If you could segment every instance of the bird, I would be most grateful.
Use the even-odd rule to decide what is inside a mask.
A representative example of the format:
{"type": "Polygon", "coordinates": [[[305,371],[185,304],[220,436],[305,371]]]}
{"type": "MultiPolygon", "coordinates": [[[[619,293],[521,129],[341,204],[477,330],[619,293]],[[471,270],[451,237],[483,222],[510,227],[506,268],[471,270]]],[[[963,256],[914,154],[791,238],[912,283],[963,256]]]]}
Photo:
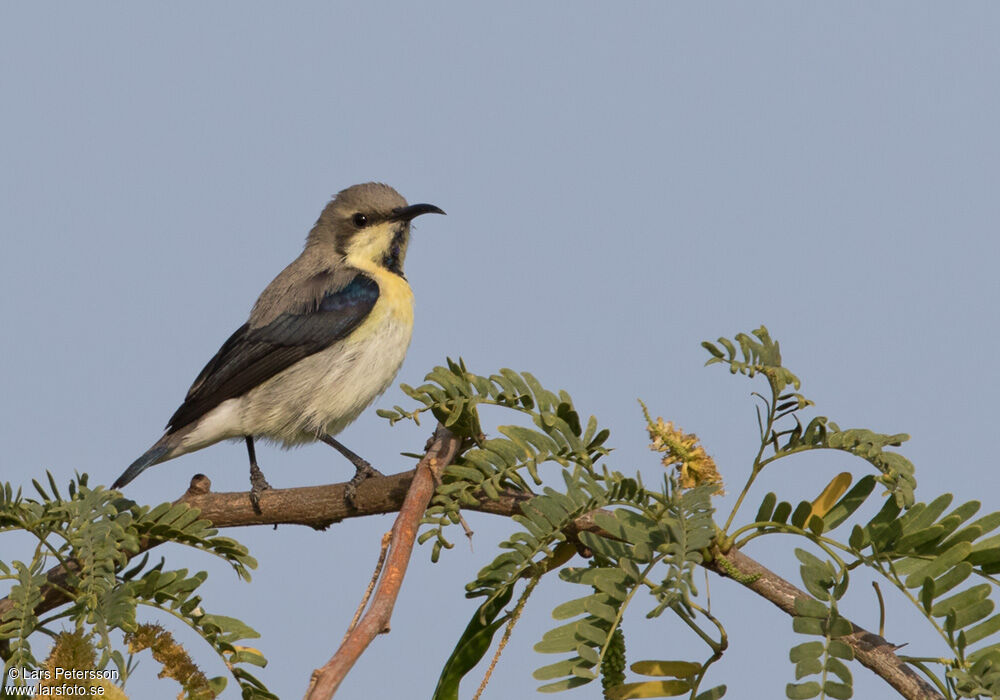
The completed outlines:
{"type": "Polygon", "coordinates": [[[334,438],[390,386],[402,364],[411,339],[413,324],[413,293],[403,271],[412,220],[419,215],[446,212],[431,203],[409,204],[393,187],[372,181],[343,189],[326,205],[307,237],[302,253],[273,279],[256,300],[247,321],[228,338],[195,379],[181,405],[169,419],[164,435],[127,468],[111,487],[118,490],[152,466],[228,439],[245,441],[250,464],[251,502],[258,513],[261,493],[270,487],[256,461],[255,439],[264,439],[287,448],[320,440],[342,453],[357,468],[346,493],[352,503],[357,483],[380,472],[334,438]]]}

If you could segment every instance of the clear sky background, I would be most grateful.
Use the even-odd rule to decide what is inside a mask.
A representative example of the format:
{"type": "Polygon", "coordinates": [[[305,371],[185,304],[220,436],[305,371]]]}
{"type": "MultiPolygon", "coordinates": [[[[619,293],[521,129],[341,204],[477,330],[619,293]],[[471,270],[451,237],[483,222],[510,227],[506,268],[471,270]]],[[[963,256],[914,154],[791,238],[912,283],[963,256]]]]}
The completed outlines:
{"type": "MultiPolygon", "coordinates": [[[[406,268],[417,298],[414,340],[397,381],[417,384],[434,365],[459,355],[479,374],[505,367],[531,371],[611,428],[612,467],[660,479],[636,399],[700,437],[730,484],[725,509],[742,484],[756,444],[751,382],[704,363],[700,341],[768,325],[817,410],[842,426],[912,434],[903,452],[917,464],[918,500],[949,491],[1000,510],[995,449],[999,279],[1000,161],[1000,7],[992,3],[668,3],[357,3],[222,3],[4,3],[0,10],[0,358],[0,462],[3,479],[26,487],[47,469],[63,484],[78,470],[107,485],[154,441],[203,364],[246,316],[259,291],[299,252],[307,232],[331,194],[354,183],[377,179],[449,213],[417,220],[406,268]]],[[[210,570],[203,607],[245,619],[264,635],[258,645],[272,663],[259,674],[281,698],[301,697],[311,671],[332,655],[366,585],[390,516],[340,523],[324,533],[293,526],[232,531],[261,562],[249,586],[207,556],[164,550],[169,565],[210,570]]],[[[341,689],[344,698],[426,697],[476,603],[462,592],[511,528],[503,520],[473,514],[474,552],[463,542],[432,566],[429,547],[417,549],[388,634],[375,641],[341,689]]],[[[730,632],[731,650],[708,681],[729,683],[731,698],[781,697],[794,672],[786,651],[796,642],[789,618],[734,583],[711,577],[712,607],[730,632]]],[[[247,488],[246,450],[227,442],[151,469],[125,491],[146,504],[178,498],[196,472],[209,474],[217,491],[247,488]]],[[[533,653],[555,603],[581,594],[552,577],[531,601],[485,697],[534,696],[532,670],[556,659],[533,653]]],[[[344,442],[386,472],[407,470],[431,427],[389,426],[371,410],[341,435],[344,442]]],[[[286,487],[344,480],[353,469],[326,446],[286,451],[262,446],[257,454],[272,485],[286,487]]],[[[751,496],[748,518],[770,488],[793,500],[814,497],[836,471],[868,472],[862,462],[824,454],[776,465],[751,496]]],[[[705,649],[667,617],[647,624],[644,601],[629,618],[629,658],[705,658],[705,649]]],[[[886,636],[916,656],[944,653],[913,611],[890,599],[886,636]]],[[[129,689],[133,698],[173,697],[177,689],[147,656],[129,689]]],[[[861,576],[844,609],[858,624],[877,630],[877,602],[861,576]]],[[[748,551],[798,583],[797,564],[781,543],[748,551]]],[[[891,697],[889,686],[855,665],[856,698],[891,697]]],[[[212,653],[175,627],[210,676],[224,672],[212,653]]],[[[394,385],[375,406],[409,402],[394,385]]],[[[599,697],[596,683],[565,697],[599,697]]],[[[482,676],[466,680],[466,698],[482,676]]]]}

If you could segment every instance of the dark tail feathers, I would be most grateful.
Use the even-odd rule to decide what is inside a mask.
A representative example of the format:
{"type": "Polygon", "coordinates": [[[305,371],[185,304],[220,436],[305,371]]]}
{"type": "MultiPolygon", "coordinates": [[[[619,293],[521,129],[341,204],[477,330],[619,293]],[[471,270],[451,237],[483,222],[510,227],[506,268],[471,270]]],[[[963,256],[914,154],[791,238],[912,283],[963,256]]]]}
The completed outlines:
{"type": "Polygon", "coordinates": [[[146,469],[161,461],[164,456],[168,453],[170,448],[164,445],[155,445],[133,462],[117,480],[113,483],[112,488],[119,489],[130,482],[146,469]]]}

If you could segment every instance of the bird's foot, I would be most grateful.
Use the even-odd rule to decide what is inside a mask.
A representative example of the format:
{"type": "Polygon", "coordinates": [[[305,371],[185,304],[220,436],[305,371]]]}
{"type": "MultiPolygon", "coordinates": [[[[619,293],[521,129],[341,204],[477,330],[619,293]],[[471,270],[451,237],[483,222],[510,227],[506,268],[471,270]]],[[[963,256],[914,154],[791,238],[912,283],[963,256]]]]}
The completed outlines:
{"type": "Polygon", "coordinates": [[[250,478],[251,488],[249,494],[255,514],[261,514],[260,504],[259,503],[261,494],[266,490],[271,489],[270,485],[267,481],[259,467],[255,463],[250,466],[250,478]]]}
{"type": "Polygon", "coordinates": [[[365,460],[332,437],[319,430],[316,435],[317,439],[331,446],[348,459],[356,467],[356,474],[348,483],[345,490],[345,496],[349,505],[356,507],[355,499],[357,486],[365,480],[372,476],[385,476],[373,467],[365,460]]]}
{"type": "Polygon", "coordinates": [[[356,468],[356,473],[348,483],[345,490],[345,497],[351,507],[356,507],[356,492],[357,486],[369,478],[384,476],[383,474],[373,467],[367,462],[359,458],[358,462],[353,461],[356,468]]]}

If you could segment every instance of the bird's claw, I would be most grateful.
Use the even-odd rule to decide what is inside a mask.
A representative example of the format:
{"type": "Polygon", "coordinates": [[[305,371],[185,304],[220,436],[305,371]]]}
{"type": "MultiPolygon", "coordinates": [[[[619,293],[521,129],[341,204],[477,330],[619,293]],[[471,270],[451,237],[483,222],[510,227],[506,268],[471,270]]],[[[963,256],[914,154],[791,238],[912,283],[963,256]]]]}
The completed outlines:
{"type": "Polygon", "coordinates": [[[250,479],[251,487],[249,495],[254,511],[257,515],[261,514],[260,503],[260,497],[263,492],[271,488],[259,467],[255,463],[250,466],[250,479]]]}
{"type": "Polygon", "coordinates": [[[380,477],[384,475],[368,463],[362,460],[360,464],[355,463],[356,473],[348,483],[345,489],[345,496],[347,501],[350,506],[356,508],[356,494],[357,486],[367,479],[374,477],[380,477]]]}

